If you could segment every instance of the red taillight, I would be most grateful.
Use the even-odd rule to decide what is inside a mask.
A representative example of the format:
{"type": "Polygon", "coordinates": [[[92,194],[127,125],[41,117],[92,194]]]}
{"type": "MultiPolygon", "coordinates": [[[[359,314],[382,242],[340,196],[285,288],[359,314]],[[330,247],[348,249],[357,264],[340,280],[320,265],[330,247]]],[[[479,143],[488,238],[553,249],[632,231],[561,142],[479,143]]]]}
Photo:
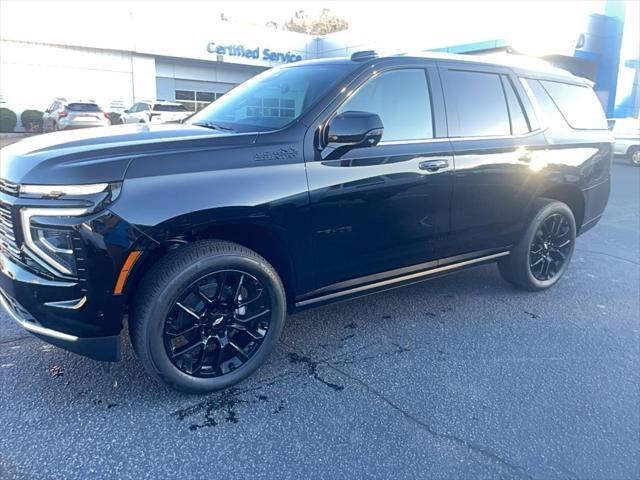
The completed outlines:
{"type": "Polygon", "coordinates": [[[110,118],[108,113],[104,112],[103,113],[104,117],[109,120],[110,118]]]}
{"type": "Polygon", "coordinates": [[[68,116],[68,112],[64,111],[62,111],[58,113],[58,117],[59,119],[65,117],[66,117],[68,116]]]}

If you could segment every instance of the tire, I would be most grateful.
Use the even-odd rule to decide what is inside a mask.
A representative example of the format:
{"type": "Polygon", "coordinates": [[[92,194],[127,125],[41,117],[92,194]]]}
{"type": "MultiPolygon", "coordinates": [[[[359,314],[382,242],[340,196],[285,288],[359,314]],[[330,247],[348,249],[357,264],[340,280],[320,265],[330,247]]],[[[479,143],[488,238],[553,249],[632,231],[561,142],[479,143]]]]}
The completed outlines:
{"type": "Polygon", "coordinates": [[[286,314],[286,296],[281,280],[273,267],[260,255],[240,245],[225,241],[200,241],[180,248],[166,255],[148,271],[136,292],[129,320],[131,342],[146,371],[153,377],[178,390],[191,393],[205,393],[229,387],[245,379],[263,363],[274,348],[283,328],[286,314]]]}
{"type": "Polygon", "coordinates": [[[627,153],[627,157],[631,163],[632,165],[639,166],[640,168],[640,147],[635,146],[635,147],[630,147],[627,153]]]}
{"type": "Polygon", "coordinates": [[[510,255],[502,259],[498,263],[499,271],[504,279],[521,288],[530,291],[537,291],[549,288],[557,283],[565,272],[570,262],[574,250],[576,237],[576,223],[571,209],[562,202],[550,199],[541,198],[535,201],[533,211],[536,212],[522,236],[512,249],[510,255]],[[557,230],[557,235],[551,234],[557,230]]]}

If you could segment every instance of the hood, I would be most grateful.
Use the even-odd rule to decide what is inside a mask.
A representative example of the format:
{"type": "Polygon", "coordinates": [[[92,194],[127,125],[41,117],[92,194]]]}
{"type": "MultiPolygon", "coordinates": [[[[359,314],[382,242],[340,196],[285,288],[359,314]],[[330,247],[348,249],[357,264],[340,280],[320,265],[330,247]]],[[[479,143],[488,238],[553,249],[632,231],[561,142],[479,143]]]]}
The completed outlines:
{"type": "Polygon", "coordinates": [[[256,139],[256,134],[237,134],[226,132],[221,132],[198,126],[178,124],[166,125],[151,125],[135,124],[77,130],[44,134],[22,140],[0,150],[0,178],[13,183],[34,184],[69,184],[98,183],[123,180],[128,166],[133,158],[176,149],[185,149],[194,148],[203,149],[236,144],[240,145],[252,143],[256,139]]]}

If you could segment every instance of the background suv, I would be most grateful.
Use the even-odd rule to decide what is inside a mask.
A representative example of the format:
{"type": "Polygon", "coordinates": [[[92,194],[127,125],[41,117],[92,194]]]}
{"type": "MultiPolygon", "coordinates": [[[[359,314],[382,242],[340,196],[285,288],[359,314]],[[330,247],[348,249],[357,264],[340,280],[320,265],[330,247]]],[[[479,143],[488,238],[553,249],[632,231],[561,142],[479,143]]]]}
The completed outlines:
{"type": "Polygon", "coordinates": [[[49,108],[46,109],[43,115],[43,132],[49,132],[68,129],[107,126],[111,124],[107,113],[102,110],[94,100],[77,100],[71,101],[61,98],[53,101],[49,108]]]}
{"type": "Polygon", "coordinates": [[[614,154],[618,156],[625,156],[633,165],[640,166],[640,118],[628,117],[630,118],[608,119],[609,127],[615,135],[614,154]]]}
{"type": "Polygon", "coordinates": [[[588,82],[561,70],[527,63],[498,63],[476,57],[440,55],[379,57],[364,51],[349,58],[298,62],[262,72],[179,125],[126,126],[23,140],[0,151],[0,302],[22,327],[56,345],[99,360],[119,360],[124,317],[133,347],[149,374],[187,392],[206,392],[236,384],[261,365],[276,345],[289,312],[402,286],[495,261],[503,278],[518,288],[536,292],[556,285],[569,266],[578,236],[598,223],[608,202],[613,139],[600,103],[588,82]]]}
{"type": "Polygon", "coordinates": [[[185,106],[179,103],[163,101],[144,101],[136,103],[129,109],[124,111],[120,118],[120,122],[124,124],[133,123],[154,123],[177,122],[183,120],[194,112],[187,110],[185,106]]]}

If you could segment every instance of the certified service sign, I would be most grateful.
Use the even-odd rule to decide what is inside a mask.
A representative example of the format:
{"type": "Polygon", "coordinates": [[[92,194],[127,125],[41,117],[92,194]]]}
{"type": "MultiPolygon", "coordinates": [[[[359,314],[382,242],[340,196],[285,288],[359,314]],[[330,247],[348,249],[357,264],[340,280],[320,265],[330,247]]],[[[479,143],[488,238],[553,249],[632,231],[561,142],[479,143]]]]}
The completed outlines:
{"type": "Polygon", "coordinates": [[[226,55],[236,57],[274,62],[287,63],[296,62],[302,60],[301,56],[290,51],[284,52],[274,51],[268,48],[254,47],[256,48],[248,48],[243,45],[219,45],[210,41],[207,45],[207,52],[219,55],[226,55]]]}

